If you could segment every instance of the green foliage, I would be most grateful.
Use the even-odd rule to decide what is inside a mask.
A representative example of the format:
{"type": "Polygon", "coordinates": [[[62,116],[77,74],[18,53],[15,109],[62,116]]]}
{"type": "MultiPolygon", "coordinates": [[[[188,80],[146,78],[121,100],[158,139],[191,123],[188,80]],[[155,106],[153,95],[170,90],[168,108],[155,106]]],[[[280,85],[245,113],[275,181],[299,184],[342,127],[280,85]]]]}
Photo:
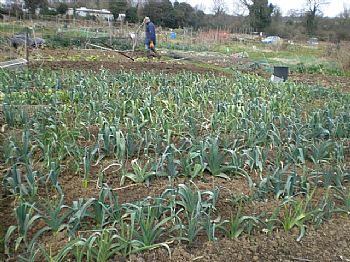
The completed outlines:
{"type": "Polygon", "coordinates": [[[21,171],[21,167],[16,164],[13,165],[4,179],[4,185],[7,190],[11,193],[15,195],[19,195],[21,197],[27,197],[36,198],[38,191],[38,183],[40,176],[37,171],[33,171],[31,165],[24,165],[24,171],[25,169],[24,175],[21,171]]]}
{"type": "Polygon", "coordinates": [[[67,13],[68,9],[68,5],[65,3],[59,3],[59,4],[56,9],[57,13],[63,15],[67,13]]]}
{"type": "Polygon", "coordinates": [[[271,15],[273,12],[274,7],[272,4],[268,4],[268,0],[253,0],[251,4],[246,4],[248,5],[249,13],[250,25],[258,31],[262,31],[268,27],[271,23],[271,15]]]}
{"type": "Polygon", "coordinates": [[[149,187],[150,181],[150,179],[156,175],[154,171],[149,170],[150,166],[150,162],[146,162],[143,167],[139,164],[137,159],[133,159],[131,163],[132,168],[133,172],[132,173],[124,171],[122,174],[121,180],[121,184],[124,184],[125,179],[127,178],[131,180],[136,183],[143,183],[145,182],[149,187]]]}
{"type": "Polygon", "coordinates": [[[278,208],[275,208],[273,213],[272,213],[270,217],[266,218],[264,222],[263,220],[262,222],[264,226],[263,232],[267,233],[271,235],[275,228],[277,228],[277,222],[279,222],[278,217],[278,216],[280,212],[280,207],[276,207],[278,208]]]}
{"type": "Polygon", "coordinates": [[[202,157],[204,161],[207,165],[207,168],[212,175],[216,177],[221,177],[226,179],[230,179],[228,175],[224,173],[230,171],[237,169],[233,166],[229,166],[225,164],[225,154],[219,151],[219,148],[218,139],[210,139],[207,144],[202,149],[202,157]]]}
{"type": "Polygon", "coordinates": [[[68,206],[64,204],[64,196],[62,195],[59,201],[47,201],[47,203],[41,205],[40,209],[42,213],[42,217],[48,227],[55,233],[56,233],[63,230],[63,229],[68,228],[68,224],[66,223],[65,223],[68,218],[72,213],[72,211],[68,206]]]}
{"type": "Polygon", "coordinates": [[[335,190],[334,196],[337,201],[341,201],[340,202],[342,205],[342,207],[338,208],[337,211],[350,215],[350,190],[348,189],[342,189],[335,187],[333,187],[334,192],[335,190]]]}
{"type": "Polygon", "coordinates": [[[312,220],[315,215],[323,211],[319,209],[313,209],[311,205],[312,204],[311,200],[315,191],[307,196],[305,200],[296,200],[292,198],[287,199],[283,204],[284,211],[283,213],[283,217],[281,221],[283,227],[286,232],[290,231],[292,228],[297,227],[300,233],[297,239],[298,242],[304,237],[306,229],[306,225],[305,225],[308,220],[312,220]]]}
{"type": "Polygon", "coordinates": [[[137,11],[137,7],[129,7],[126,11],[126,15],[125,20],[131,23],[139,23],[137,22],[141,19],[139,19],[137,11]]]}
{"type": "Polygon", "coordinates": [[[16,207],[15,212],[17,222],[17,226],[10,226],[8,229],[4,239],[5,243],[5,253],[8,254],[10,253],[10,243],[11,238],[16,230],[18,235],[15,241],[15,246],[14,248],[16,252],[20,246],[20,244],[24,243],[24,245],[30,249],[35,243],[35,242],[39,236],[49,229],[48,227],[44,227],[37,231],[32,237],[30,243],[28,237],[30,230],[38,221],[42,217],[40,215],[36,214],[33,215],[34,207],[22,202],[16,207]]]}
{"type": "Polygon", "coordinates": [[[112,258],[119,252],[120,246],[116,243],[117,234],[116,230],[110,229],[105,229],[100,232],[93,233],[86,241],[85,245],[87,246],[87,261],[99,261],[103,262],[108,261],[112,258]]]}
{"type": "Polygon", "coordinates": [[[141,13],[145,16],[149,16],[155,24],[172,28],[187,27],[193,27],[197,28],[204,23],[204,19],[205,15],[202,11],[196,11],[190,4],[183,2],[180,3],[176,0],[173,5],[170,0],[163,0],[159,1],[155,0],[149,0],[145,2],[141,13]]]}
{"type": "Polygon", "coordinates": [[[294,69],[292,66],[291,70],[296,72],[305,74],[315,74],[330,75],[341,76],[345,74],[346,73],[342,70],[336,65],[318,64],[306,65],[303,63],[298,63],[294,69]]]}
{"type": "Polygon", "coordinates": [[[245,216],[241,214],[241,210],[242,206],[240,206],[236,214],[231,214],[230,220],[226,220],[220,227],[225,233],[228,238],[232,239],[237,238],[246,230],[247,230],[249,234],[255,226],[256,227],[259,223],[260,222],[258,218],[253,216],[245,216]],[[226,227],[223,225],[227,224],[228,226],[226,227]]]}
{"type": "MultiPolygon", "coordinates": [[[[81,47],[85,46],[86,42],[87,42],[86,33],[84,33],[84,36],[76,36],[76,33],[72,36],[63,34],[64,35],[55,34],[57,35],[49,35],[44,37],[47,41],[47,46],[54,48],[65,47],[70,47],[74,46],[77,47],[81,47]]],[[[113,38],[112,45],[115,49],[122,50],[127,50],[132,48],[131,42],[124,39],[114,39],[113,38]]],[[[104,45],[101,43],[105,43],[109,42],[109,37],[101,37],[97,38],[93,38],[89,39],[89,43],[99,45],[104,45]]]]}
{"type": "Polygon", "coordinates": [[[29,10],[31,14],[34,14],[35,13],[35,9],[40,7],[41,8],[45,7],[46,5],[47,7],[47,1],[45,0],[24,0],[24,2],[26,6],[29,10]]]}
{"type": "Polygon", "coordinates": [[[109,0],[109,9],[113,15],[115,20],[118,18],[119,14],[125,14],[127,9],[127,1],[125,0],[109,0]]]}

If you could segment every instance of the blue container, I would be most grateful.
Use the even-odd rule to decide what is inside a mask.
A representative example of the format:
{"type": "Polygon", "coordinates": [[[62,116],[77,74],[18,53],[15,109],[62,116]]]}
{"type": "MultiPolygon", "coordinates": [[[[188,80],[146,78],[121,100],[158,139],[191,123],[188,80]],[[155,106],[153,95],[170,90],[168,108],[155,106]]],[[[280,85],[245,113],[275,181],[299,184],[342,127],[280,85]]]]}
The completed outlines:
{"type": "Polygon", "coordinates": [[[170,35],[170,39],[174,40],[175,38],[176,40],[176,32],[171,32],[170,35]]]}

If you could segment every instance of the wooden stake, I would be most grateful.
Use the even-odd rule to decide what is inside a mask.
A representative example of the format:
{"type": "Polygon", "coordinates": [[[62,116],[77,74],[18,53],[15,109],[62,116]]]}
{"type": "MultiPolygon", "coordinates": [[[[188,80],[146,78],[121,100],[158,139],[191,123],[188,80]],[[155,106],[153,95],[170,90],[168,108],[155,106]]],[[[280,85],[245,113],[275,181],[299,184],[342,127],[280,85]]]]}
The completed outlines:
{"type": "Polygon", "coordinates": [[[26,59],[28,62],[29,64],[29,57],[28,42],[29,38],[28,33],[29,29],[27,27],[26,31],[25,44],[25,53],[26,59]]]}

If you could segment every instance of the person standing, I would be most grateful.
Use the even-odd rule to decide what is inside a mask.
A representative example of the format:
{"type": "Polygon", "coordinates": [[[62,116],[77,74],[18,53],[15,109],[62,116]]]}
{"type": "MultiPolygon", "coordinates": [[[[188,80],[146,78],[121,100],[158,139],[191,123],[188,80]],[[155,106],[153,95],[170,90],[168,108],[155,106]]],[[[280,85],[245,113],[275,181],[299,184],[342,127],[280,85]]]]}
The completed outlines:
{"type": "Polygon", "coordinates": [[[158,55],[155,49],[156,43],[156,31],[155,26],[151,21],[149,17],[145,17],[144,19],[145,29],[145,39],[144,43],[148,52],[148,54],[147,54],[149,57],[153,55],[158,56],[158,55]]]}

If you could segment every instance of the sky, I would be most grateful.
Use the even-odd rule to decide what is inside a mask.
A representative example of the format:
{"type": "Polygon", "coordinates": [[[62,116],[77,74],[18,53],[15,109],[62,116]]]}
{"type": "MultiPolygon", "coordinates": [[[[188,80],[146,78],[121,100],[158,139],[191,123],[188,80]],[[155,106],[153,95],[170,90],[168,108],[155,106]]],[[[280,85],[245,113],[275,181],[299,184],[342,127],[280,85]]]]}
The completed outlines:
{"type": "MultiPolygon", "coordinates": [[[[350,8],[350,0],[327,0],[329,4],[322,7],[322,9],[324,16],[332,17],[336,16],[343,11],[344,4],[348,8],[350,8]]],[[[271,0],[268,2],[279,6],[283,14],[286,15],[290,9],[304,9],[306,0],[271,0]]],[[[199,5],[206,12],[211,12],[212,6],[212,0],[185,0],[181,1],[179,2],[186,2],[194,6],[199,5]]],[[[225,0],[229,13],[233,13],[234,7],[234,2],[237,2],[237,0],[225,0]]]]}

